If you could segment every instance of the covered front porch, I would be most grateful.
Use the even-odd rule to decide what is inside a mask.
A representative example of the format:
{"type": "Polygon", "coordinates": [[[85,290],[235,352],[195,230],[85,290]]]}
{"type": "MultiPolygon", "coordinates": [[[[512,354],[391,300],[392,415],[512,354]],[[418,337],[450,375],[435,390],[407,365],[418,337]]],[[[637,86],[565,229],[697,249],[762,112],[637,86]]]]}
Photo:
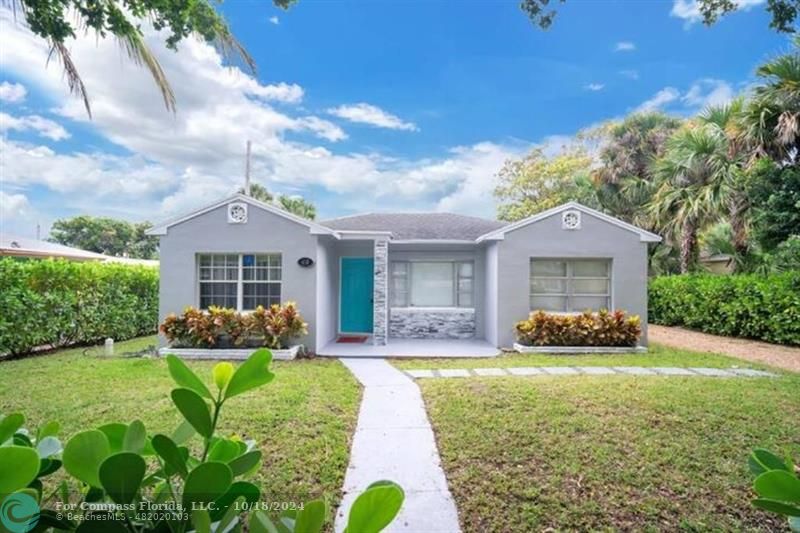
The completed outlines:
{"type": "Polygon", "coordinates": [[[483,339],[423,339],[389,338],[385,345],[375,345],[370,337],[361,342],[357,343],[331,341],[318,351],[317,355],[325,357],[402,357],[417,358],[422,357],[445,358],[459,358],[494,357],[501,354],[500,350],[483,339]]]}
{"type": "Polygon", "coordinates": [[[387,234],[363,232],[343,232],[339,240],[322,240],[319,256],[319,299],[316,353],[322,356],[348,357],[494,357],[501,351],[486,339],[485,282],[485,251],[482,246],[464,242],[408,242],[393,240],[387,234]]]}

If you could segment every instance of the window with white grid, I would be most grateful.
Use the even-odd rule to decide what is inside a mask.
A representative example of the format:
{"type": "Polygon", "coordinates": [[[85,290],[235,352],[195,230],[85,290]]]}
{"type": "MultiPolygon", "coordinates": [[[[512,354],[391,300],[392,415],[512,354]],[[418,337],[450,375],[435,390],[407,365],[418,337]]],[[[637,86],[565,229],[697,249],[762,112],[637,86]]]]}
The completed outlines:
{"type": "Polygon", "coordinates": [[[252,310],[261,305],[265,307],[274,304],[279,304],[281,300],[282,263],[280,254],[199,254],[198,259],[199,289],[199,308],[208,309],[211,305],[241,310],[252,310]]]}
{"type": "Polygon", "coordinates": [[[604,259],[543,259],[533,258],[530,262],[530,309],[557,312],[581,312],[587,310],[597,311],[610,308],[610,285],[611,261],[604,259]]]}

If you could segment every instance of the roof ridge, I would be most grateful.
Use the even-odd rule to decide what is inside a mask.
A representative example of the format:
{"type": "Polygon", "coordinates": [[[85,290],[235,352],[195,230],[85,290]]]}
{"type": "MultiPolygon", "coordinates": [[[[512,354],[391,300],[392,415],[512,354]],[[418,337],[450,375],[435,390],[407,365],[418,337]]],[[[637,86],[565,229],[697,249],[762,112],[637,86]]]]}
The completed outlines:
{"type": "Polygon", "coordinates": [[[370,212],[358,213],[332,218],[324,219],[320,222],[341,220],[351,218],[369,216],[397,216],[406,215],[410,216],[417,215],[443,215],[474,219],[486,222],[494,222],[507,224],[507,222],[496,219],[482,217],[478,216],[446,211],[372,211],[370,212]]]}

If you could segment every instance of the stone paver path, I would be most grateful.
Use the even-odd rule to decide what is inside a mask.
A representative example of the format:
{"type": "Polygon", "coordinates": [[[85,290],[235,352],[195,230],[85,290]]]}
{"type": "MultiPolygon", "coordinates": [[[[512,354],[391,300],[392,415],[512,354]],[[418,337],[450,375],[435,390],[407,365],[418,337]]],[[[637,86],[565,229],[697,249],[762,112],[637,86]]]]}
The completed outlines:
{"type": "Polygon", "coordinates": [[[425,378],[461,378],[474,376],[483,377],[506,376],[541,376],[550,375],[561,376],[590,375],[616,375],[653,376],[688,376],[711,377],[777,377],[777,374],[760,370],[732,368],[728,369],[695,367],[684,368],[670,367],[628,367],[624,366],[608,367],[597,366],[593,367],[574,367],[563,366],[559,367],[520,367],[496,368],[417,370],[407,370],[406,374],[414,379],[425,378]]]}
{"type": "MultiPolygon", "coordinates": [[[[365,387],[343,488],[344,496],[336,517],[335,530],[340,533],[346,526],[346,518],[353,501],[368,485],[379,480],[391,480],[401,485],[405,493],[405,500],[399,515],[386,531],[400,531],[412,533],[435,532],[460,532],[456,507],[448,488],[431,426],[428,420],[419,387],[407,376],[382,359],[344,359],[340,359],[365,387]]],[[[469,376],[467,371],[452,373],[453,376],[469,376]]]]}
{"type": "Polygon", "coordinates": [[[718,336],[676,327],[668,327],[648,324],[648,335],[649,341],[673,347],[696,351],[722,354],[741,359],[765,364],[795,372],[800,372],[800,347],[785,346],[747,339],[718,336]]]}

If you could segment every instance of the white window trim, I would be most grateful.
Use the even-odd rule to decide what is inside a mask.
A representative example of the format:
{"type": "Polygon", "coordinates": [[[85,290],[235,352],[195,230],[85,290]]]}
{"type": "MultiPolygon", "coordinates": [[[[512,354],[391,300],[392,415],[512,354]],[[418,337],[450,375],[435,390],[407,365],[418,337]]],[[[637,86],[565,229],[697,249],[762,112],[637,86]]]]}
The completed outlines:
{"type": "Polygon", "coordinates": [[[208,255],[210,256],[217,255],[236,255],[238,258],[237,289],[236,306],[236,311],[244,313],[249,313],[256,309],[243,309],[244,293],[243,289],[245,281],[243,277],[244,266],[243,265],[243,256],[248,255],[260,256],[267,255],[277,255],[280,259],[280,265],[281,279],[277,281],[271,280],[247,280],[248,283],[278,284],[280,287],[281,300],[283,296],[283,254],[279,252],[197,252],[195,258],[195,305],[197,309],[204,310],[208,310],[201,307],[201,292],[200,288],[202,283],[232,283],[232,280],[202,280],[200,276],[200,257],[208,255]]]}
{"type": "MultiPolygon", "coordinates": [[[[613,259],[605,257],[553,257],[531,256],[528,262],[528,280],[529,284],[528,299],[528,306],[530,311],[534,311],[530,304],[530,300],[535,296],[540,296],[567,297],[567,307],[570,307],[572,297],[606,297],[608,300],[608,311],[615,309],[614,300],[614,264],[613,259]],[[567,294],[553,293],[534,293],[532,290],[532,281],[534,277],[532,274],[532,262],[535,260],[548,261],[562,261],[566,263],[567,269],[567,276],[556,276],[548,277],[536,276],[538,278],[567,281],[567,294]],[[578,261],[605,261],[608,265],[608,276],[604,277],[598,276],[584,276],[576,277],[572,276],[572,263],[578,261]],[[595,280],[599,279],[608,281],[608,292],[604,294],[597,293],[593,294],[581,293],[572,293],[570,281],[575,279],[584,280],[595,280]]],[[[581,315],[585,310],[549,311],[544,310],[545,313],[560,315],[581,315]]]]}
{"type": "Polygon", "coordinates": [[[390,261],[390,269],[389,273],[390,285],[390,308],[397,309],[451,310],[464,310],[475,309],[476,291],[476,270],[475,261],[470,259],[459,260],[435,259],[414,259],[410,260],[402,260],[390,261]],[[413,266],[416,263],[446,263],[452,265],[453,279],[453,305],[449,306],[444,306],[440,305],[432,306],[414,305],[411,301],[412,296],[413,266]],[[472,265],[472,277],[462,279],[472,279],[472,305],[466,306],[460,306],[458,298],[460,292],[458,288],[459,274],[459,264],[468,263],[472,265]],[[393,284],[391,281],[393,277],[394,265],[400,263],[407,264],[406,275],[406,305],[394,305],[394,296],[393,284]]]}

